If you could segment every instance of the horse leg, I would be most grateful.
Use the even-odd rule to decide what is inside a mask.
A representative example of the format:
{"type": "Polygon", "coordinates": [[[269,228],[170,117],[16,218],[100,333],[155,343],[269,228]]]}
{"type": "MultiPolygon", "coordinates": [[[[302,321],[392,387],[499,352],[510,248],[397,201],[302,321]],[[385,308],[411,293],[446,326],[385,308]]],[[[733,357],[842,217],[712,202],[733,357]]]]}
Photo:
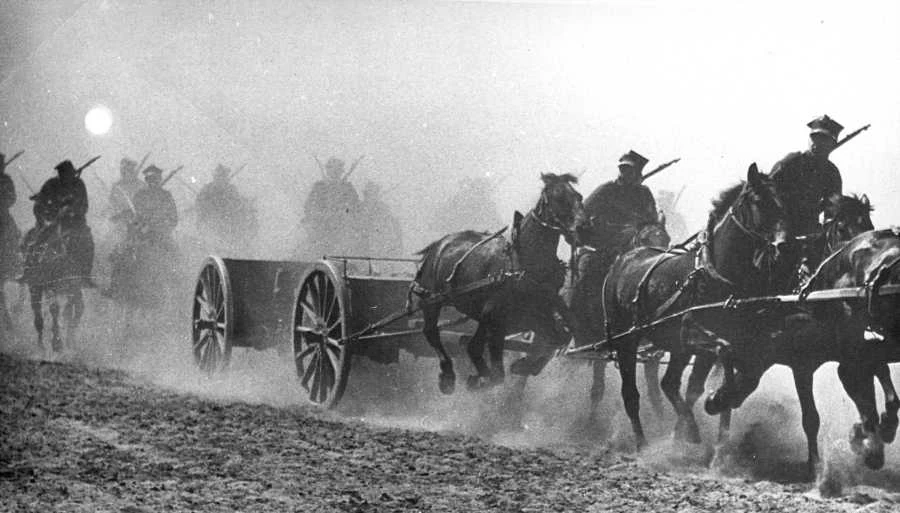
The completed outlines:
{"type": "Polygon", "coordinates": [[[813,370],[805,366],[792,367],[793,377],[801,408],[802,422],[803,429],[807,439],[808,449],[807,471],[810,481],[815,478],[820,461],[817,439],[820,423],[820,418],[813,395],[813,370]]]}
{"type": "Polygon", "coordinates": [[[423,309],[423,333],[428,343],[436,352],[440,361],[439,388],[443,394],[449,394],[453,393],[455,386],[455,374],[453,368],[453,362],[442,343],[440,339],[439,329],[437,325],[440,309],[441,308],[429,307],[423,309]]]}
{"type": "Polygon", "coordinates": [[[488,334],[487,343],[488,353],[491,361],[490,378],[491,384],[502,384],[505,378],[504,357],[505,335],[505,326],[501,323],[492,323],[492,327],[488,334]]]}
{"type": "Polygon", "coordinates": [[[843,362],[838,365],[838,375],[846,391],[853,401],[858,411],[860,422],[853,426],[850,440],[852,451],[862,455],[865,465],[873,469],[880,469],[884,463],[884,450],[883,443],[877,434],[877,425],[878,421],[874,390],[873,373],[867,371],[860,365],[848,365],[843,362]]]}
{"type": "Polygon", "coordinates": [[[478,374],[468,376],[467,385],[468,389],[473,390],[482,388],[482,384],[481,379],[490,379],[490,370],[487,365],[484,358],[484,351],[487,337],[490,336],[490,332],[492,328],[488,319],[482,318],[479,322],[475,332],[467,343],[467,353],[478,374]]]}
{"type": "Polygon", "coordinates": [[[34,285],[30,290],[30,302],[33,314],[33,324],[37,333],[37,344],[40,350],[44,352],[43,335],[44,325],[42,311],[42,300],[43,292],[41,288],[34,285]]]}
{"type": "Polygon", "coordinates": [[[662,390],[674,408],[677,418],[674,434],[675,440],[686,440],[692,443],[700,443],[699,428],[691,410],[681,395],[682,375],[691,357],[690,353],[679,351],[671,353],[669,363],[661,384],[662,390]]]}
{"type": "Polygon", "coordinates": [[[599,405],[605,393],[605,388],[606,370],[608,363],[606,360],[596,360],[592,362],[592,383],[590,391],[590,403],[589,418],[592,424],[598,422],[599,405]]]}
{"type": "Polygon", "coordinates": [[[647,392],[650,403],[657,418],[662,418],[664,414],[664,408],[662,398],[663,395],[660,384],[659,369],[660,368],[659,359],[653,358],[645,362],[643,366],[647,392]]]}
{"type": "Polygon", "coordinates": [[[893,385],[889,368],[887,364],[878,364],[875,369],[875,374],[880,383],[884,394],[885,402],[885,411],[881,415],[879,425],[879,433],[881,438],[884,443],[891,443],[894,441],[898,427],[898,410],[900,410],[900,399],[893,385]]]}
{"type": "Polygon", "coordinates": [[[621,393],[625,407],[626,412],[631,422],[638,450],[643,449],[646,445],[646,439],[639,416],[640,404],[640,396],[636,382],[636,342],[629,342],[617,351],[620,373],[622,382],[621,389],[621,393]]]}
{"type": "Polygon", "coordinates": [[[51,294],[52,297],[49,309],[52,319],[51,329],[52,337],[52,347],[54,351],[58,352],[62,351],[62,340],[59,333],[59,318],[60,308],[58,300],[55,294],[51,294]]]}
{"type": "Polygon", "coordinates": [[[68,295],[64,313],[67,332],[66,337],[66,341],[69,346],[73,348],[79,324],[84,312],[84,303],[82,290],[79,288],[68,295]]]}

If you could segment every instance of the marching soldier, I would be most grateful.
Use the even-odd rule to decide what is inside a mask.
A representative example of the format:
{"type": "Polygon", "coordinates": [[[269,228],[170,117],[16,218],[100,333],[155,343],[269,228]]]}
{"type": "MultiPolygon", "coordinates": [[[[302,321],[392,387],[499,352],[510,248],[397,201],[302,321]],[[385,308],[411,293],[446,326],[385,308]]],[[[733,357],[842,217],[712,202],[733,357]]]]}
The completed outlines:
{"type": "Polygon", "coordinates": [[[805,151],[791,153],[775,164],[770,174],[782,195],[793,233],[801,235],[819,232],[819,215],[822,210],[822,201],[834,195],[842,195],[842,180],[840,172],[836,165],[829,160],[829,154],[838,146],[838,136],[844,127],[826,115],[810,121],[807,125],[811,130],[809,148],[805,151]]]}
{"type": "Polygon", "coordinates": [[[85,286],[95,287],[92,277],[94,250],[94,243],[90,228],[85,220],[88,209],[88,198],[86,186],[78,175],[78,171],[70,160],[64,160],[55,167],[58,175],[47,180],[38,193],[30,198],[35,201],[34,209],[36,217],[46,224],[58,223],[69,239],[68,248],[85,286]]]}

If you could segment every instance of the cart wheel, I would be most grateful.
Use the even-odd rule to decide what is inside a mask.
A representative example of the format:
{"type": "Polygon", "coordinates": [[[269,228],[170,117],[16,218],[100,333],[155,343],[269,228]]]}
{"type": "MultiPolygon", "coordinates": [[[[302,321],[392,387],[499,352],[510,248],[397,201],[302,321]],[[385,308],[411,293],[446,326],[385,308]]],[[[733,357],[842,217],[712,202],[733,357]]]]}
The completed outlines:
{"type": "Polygon", "coordinates": [[[347,307],[349,303],[343,283],[332,265],[326,262],[319,262],[307,271],[301,280],[295,306],[293,321],[293,352],[296,370],[301,385],[311,402],[325,408],[331,408],[339,402],[347,384],[350,366],[349,346],[340,342],[348,335],[347,316],[347,307]]]}
{"type": "Polygon", "coordinates": [[[230,281],[227,269],[222,259],[211,255],[205,261],[196,283],[192,313],[192,336],[194,361],[203,372],[210,376],[224,370],[230,361],[233,332],[233,301],[230,281]]]}

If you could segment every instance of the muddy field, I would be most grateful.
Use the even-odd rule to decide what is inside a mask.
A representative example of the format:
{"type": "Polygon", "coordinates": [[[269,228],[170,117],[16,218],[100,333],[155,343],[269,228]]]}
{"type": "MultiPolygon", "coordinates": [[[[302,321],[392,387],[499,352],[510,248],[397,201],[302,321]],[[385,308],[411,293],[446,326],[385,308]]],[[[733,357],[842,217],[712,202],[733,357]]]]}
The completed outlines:
{"type": "MultiPolygon", "coordinates": [[[[346,399],[336,412],[322,412],[303,405],[288,363],[277,354],[236,350],[230,374],[210,381],[194,373],[185,336],[144,335],[112,349],[105,343],[108,327],[82,334],[83,345],[49,362],[22,339],[6,345],[0,359],[0,505],[1,511],[728,511],[900,511],[900,457],[895,446],[887,450],[888,466],[879,472],[862,471],[845,447],[852,411],[848,401],[817,396],[823,415],[822,441],[828,487],[800,480],[805,452],[795,401],[776,376],[767,378],[768,386],[736,420],[735,441],[726,462],[710,470],[711,446],[683,447],[670,443],[671,418],[656,419],[649,406],[643,413],[656,441],[641,454],[634,453],[613,381],[605,403],[610,414],[603,426],[588,425],[583,414],[589,370],[583,365],[554,361],[541,377],[528,384],[523,422],[512,426],[502,412],[503,390],[475,396],[464,392],[446,398],[437,393],[435,360],[405,360],[389,367],[356,361],[346,399]]],[[[713,440],[714,424],[704,418],[704,439],[713,440]]]]}

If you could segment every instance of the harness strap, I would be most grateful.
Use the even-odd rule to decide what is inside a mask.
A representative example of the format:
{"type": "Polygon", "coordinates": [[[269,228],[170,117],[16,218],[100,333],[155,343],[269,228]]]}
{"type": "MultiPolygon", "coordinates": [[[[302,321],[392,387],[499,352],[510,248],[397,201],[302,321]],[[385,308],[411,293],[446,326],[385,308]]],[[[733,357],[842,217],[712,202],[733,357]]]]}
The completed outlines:
{"type": "Polygon", "coordinates": [[[451,283],[454,278],[459,267],[463,261],[479,247],[496,238],[505,232],[509,228],[505,226],[493,234],[475,244],[464,253],[454,264],[451,272],[445,280],[446,283],[451,283]]]}

